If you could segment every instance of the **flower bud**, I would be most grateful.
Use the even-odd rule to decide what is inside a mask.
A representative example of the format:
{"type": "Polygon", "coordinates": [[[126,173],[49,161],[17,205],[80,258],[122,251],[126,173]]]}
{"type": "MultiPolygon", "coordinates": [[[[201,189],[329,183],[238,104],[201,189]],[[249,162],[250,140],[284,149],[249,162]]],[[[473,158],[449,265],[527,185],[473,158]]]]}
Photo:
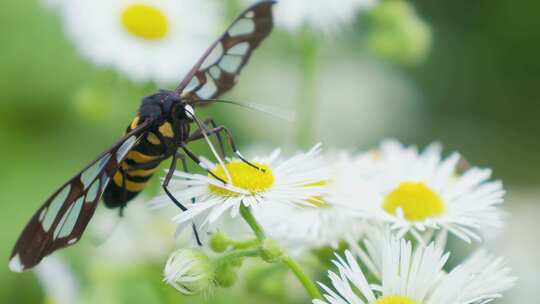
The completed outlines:
{"type": "Polygon", "coordinates": [[[215,233],[214,233],[210,239],[210,240],[209,244],[211,249],[215,252],[220,253],[225,251],[230,245],[230,243],[228,237],[223,233],[219,231],[215,233]]]}
{"type": "Polygon", "coordinates": [[[230,265],[233,267],[237,267],[237,268],[242,266],[244,259],[240,258],[236,259],[235,259],[230,262],[230,265]]]}
{"type": "Polygon", "coordinates": [[[277,261],[282,254],[282,250],[277,242],[271,239],[265,239],[261,245],[261,258],[265,261],[269,263],[272,263],[277,261]]]}
{"type": "Polygon", "coordinates": [[[180,249],[171,254],[164,268],[164,281],[175,288],[183,294],[187,295],[198,294],[210,288],[214,281],[215,274],[213,270],[213,266],[211,260],[202,251],[195,249],[180,249]]]}
{"type": "Polygon", "coordinates": [[[238,276],[235,270],[234,265],[223,265],[216,270],[216,280],[217,284],[221,287],[231,287],[237,281],[238,277],[238,276]]]}

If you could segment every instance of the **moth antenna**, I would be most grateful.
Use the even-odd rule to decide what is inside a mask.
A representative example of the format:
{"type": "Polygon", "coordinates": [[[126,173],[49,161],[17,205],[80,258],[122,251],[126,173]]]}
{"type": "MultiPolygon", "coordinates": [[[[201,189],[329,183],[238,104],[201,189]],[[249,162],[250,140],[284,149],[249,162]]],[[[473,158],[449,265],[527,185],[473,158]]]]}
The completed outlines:
{"type": "Polygon", "coordinates": [[[191,104],[210,102],[214,102],[230,104],[245,108],[254,111],[266,114],[273,117],[289,122],[295,122],[295,113],[291,111],[286,111],[270,106],[262,104],[256,103],[244,103],[235,101],[219,99],[206,99],[204,100],[196,101],[191,104]]]}

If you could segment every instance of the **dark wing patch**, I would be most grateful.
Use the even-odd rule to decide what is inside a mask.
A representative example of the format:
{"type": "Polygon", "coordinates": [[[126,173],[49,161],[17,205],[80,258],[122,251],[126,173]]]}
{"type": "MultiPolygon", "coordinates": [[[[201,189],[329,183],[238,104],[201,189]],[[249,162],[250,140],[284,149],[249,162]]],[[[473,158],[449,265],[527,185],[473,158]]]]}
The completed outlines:
{"type": "Polygon", "coordinates": [[[249,8],[240,15],[220,38],[209,48],[187,76],[180,84],[176,90],[182,97],[187,99],[188,103],[215,98],[231,89],[236,83],[242,68],[248,61],[252,52],[260,43],[265,38],[269,35],[272,29],[273,25],[272,13],[271,9],[275,1],[264,1],[256,4],[249,8]]]}
{"type": "Polygon", "coordinates": [[[140,125],[134,130],[126,134],[123,138],[55,192],[37,211],[24,229],[13,250],[10,258],[9,267],[12,271],[19,272],[35,266],[46,256],[58,249],[72,245],[80,239],[89,221],[93,215],[100,197],[111,178],[118,169],[119,165],[139,139],[148,124],[144,123],[140,125]]]}

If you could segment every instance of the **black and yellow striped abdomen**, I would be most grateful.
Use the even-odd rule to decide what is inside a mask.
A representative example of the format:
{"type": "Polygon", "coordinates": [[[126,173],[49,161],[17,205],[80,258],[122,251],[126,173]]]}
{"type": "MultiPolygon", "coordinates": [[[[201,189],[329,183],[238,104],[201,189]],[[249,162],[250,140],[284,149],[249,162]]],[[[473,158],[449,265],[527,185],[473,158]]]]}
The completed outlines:
{"type": "MultiPolygon", "coordinates": [[[[149,180],[158,169],[159,165],[167,155],[166,147],[154,132],[148,131],[128,153],[126,157],[122,162],[119,169],[115,174],[108,185],[103,194],[103,199],[107,207],[111,208],[122,207],[144,190],[149,180]]],[[[138,117],[136,117],[126,131],[128,132],[136,127],[138,123],[138,117]]],[[[164,130],[162,125],[157,132],[166,133],[170,130],[164,130]]],[[[167,129],[171,124],[165,123],[167,129]]]]}

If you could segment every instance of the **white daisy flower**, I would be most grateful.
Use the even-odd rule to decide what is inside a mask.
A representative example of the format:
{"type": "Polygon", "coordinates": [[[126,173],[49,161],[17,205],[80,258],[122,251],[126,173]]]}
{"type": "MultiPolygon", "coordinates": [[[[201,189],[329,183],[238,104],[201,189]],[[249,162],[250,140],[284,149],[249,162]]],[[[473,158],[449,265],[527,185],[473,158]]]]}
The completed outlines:
{"type": "Polygon", "coordinates": [[[324,203],[321,207],[312,206],[301,207],[285,206],[279,206],[273,209],[271,207],[261,208],[255,215],[267,232],[271,238],[276,240],[291,253],[298,256],[308,250],[329,246],[337,248],[345,235],[354,234],[360,235],[362,222],[359,221],[355,223],[347,213],[346,210],[324,203]]]}
{"type": "MultiPolygon", "coordinates": [[[[319,144],[306,153],[300,153],[293,157],[282,162],[276,160],[281,152],[277,149],[270,156],[263,158],[255,158],[253,162],[263,171],[259,170],[240,160],[234,159],[226,164],[226,172],[220,164],[210,169],[214,174],[223,180],[228,181],[227,175],[230,175],[231,183],[225,185],[220,181],[211,176],[187,173],[182,171],[177,171],[171,184],[174,190],[173,195],[180,201],[188,201],[195,199],[196,203],[185,205],[188,209],[175,217],[175,221],[184,227],[186,222],[193,220],[197,223],[197,228],[203,231],[227,214],[232,218],[238,216],[241,204],[254,210],[265,205],[282,205],[313,206],[308,200],[326,194],[326,186],[316,184],[329,178],[326,168],[318,166],[318,161],[321,145],[319,144]]],[[[168,197],[163,196],[153,201],[159,204],[170,201],[168,197]]]]}
{"type": "Polygon", "coordinates": [[[341,241],[356,242],[362,237],[365,223],[359,215],[348,208],[347,204],[356,203],[353,192],[358,191],[358,186],[364,176],[372,174],[371,157],[354,157],[348,153],[341,153],[336,156],[321,158],[319,166],[328,166],[330,173],[330,178],[319,183],[328,187],[328,195],[308,200],[313,205],[309,206],[282,206],[277,209],[273,206],[260,208],[255,215],[273,238],[280,241],[280,243],[297,253],[326,246],[337,248],[341,241]]]}
{"type": "Polygon", "coordinates": [[[388,224],[402,236],[409,232],[421,242],[436,230],[442,229],[451,233],[468,242],[472,240],[481,240],[480,233],[501,226],[502,214],[498,207],[503,201],[504,190],[501,181],[490,181],[491,170],[472,167],[461,174],[458,167],[461,158],[456,152],[443,160],[441,153],[441,147],[433,143],[420,154],[415,147],[406,147],[396,141],[388,140],[381,145],[376,163],[378,173],[373,177],[365,181],[370,192],[363,192],[358,194],[367,196],[355,205],[369,217],[381,219],[388,224]]]}
{"type": "Polygon", "coordinates": [[[362,303],[378,304],[485,304],[495,298],[500,297],[500,293],[511,287],[514,283],[515,279],[509,276],[510,271],[501,261],[485,254],[481,253],[463,264],[455,268],[448,274],[443,271],[443,267],[448,259],[449,253],[443,254],[443,249],[432,243],[426,247],[420,246],[414,250],[410,242],[391,238],[384,245],[381,261],[382,270],[379,284],[371,284],[351,253],[347,250],[345,259],[340,257],[333,263],[337,266],[339,274],[329,271],[329,277],[335,290],[321,284],[325,293],[324,300],[313,300],[314,304],[328,303],[333,304],[362,303]]]}
{"type": "MultiPolygon", "coordinates": [[[[316,0],[280,0],[275,9],[275,21],[277,25],[291,31],[298,31],[305,26],[307,26],[323,33],[331,33],[338,30],[342,26],[352,22],[358,11],[369,9],[375,6],[378,0],[342,0],[338,1],[316,0]]],[[[254,0],[244,0],[249,3],[257,2],[254,0]]]]}
{"type": "Polygon", "coordinates": [[[61,10],[66,31],[81,54],[90,59],[99,66],[112,67],[134,81],[152,81],[160,83],[178,82],[188,71],[209,45],[216,33],[216,27],[219,22],[219,10],[211,1],[199,0],[120,0],[116,1],[100,0],[71,0],[62,2],[61,10]]]}

